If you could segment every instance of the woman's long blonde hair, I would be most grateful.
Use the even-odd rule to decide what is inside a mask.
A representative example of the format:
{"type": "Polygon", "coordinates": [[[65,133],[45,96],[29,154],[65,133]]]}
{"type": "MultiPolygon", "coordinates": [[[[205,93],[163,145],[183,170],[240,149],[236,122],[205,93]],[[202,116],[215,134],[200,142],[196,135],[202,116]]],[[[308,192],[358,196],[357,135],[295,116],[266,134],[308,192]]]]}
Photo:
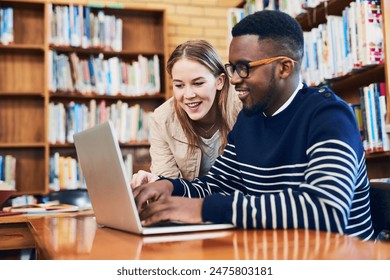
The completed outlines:
{"type": "MultiPolygon", "coordinates": [[[[220,132],[221,140],[221,145],[219,151],[220,155],[227,143],[227,135],[231,129],[236,119],[233,101],[233,95],[229,93],[229,79],[221,59],[219,55],[213,46],[205,40],[190,40],[176,47],[169,58],[167,64],[167,72],[172,77],[172,69],[175,63],[180,60],[185,58],[199,63],[209,69],[212,74],[217,78],[222,74],[225,74],[224,84],[222,89],[216,93],[217,111],[217,126],[220,132]]],[[[179,120],[190,145],[189,152],[192,152],[196,147],[200,147],[201,149],[204,144],[200,136],[196,132],[194,128],[195,122],[191,120],[185,111],[180,107],[175,98],[174,103],[174,107],[179,120]]]]}

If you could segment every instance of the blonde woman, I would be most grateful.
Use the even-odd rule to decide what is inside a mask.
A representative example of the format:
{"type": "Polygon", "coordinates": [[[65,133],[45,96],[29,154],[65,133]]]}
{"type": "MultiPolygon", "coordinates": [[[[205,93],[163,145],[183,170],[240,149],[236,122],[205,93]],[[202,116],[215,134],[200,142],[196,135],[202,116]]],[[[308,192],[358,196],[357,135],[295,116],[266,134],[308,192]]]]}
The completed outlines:
{"type": "Polygon", "coordinates": [[[150,126],[150,135],[151,173],[142,170],[133,175],[132,184],[133,188],[142,183],[154,181],[158,178],[157,175],[174,178],[179,177],[191,180],[196,177],[206,175],[212,165],[227,143],[227,134],[231,129],[242,106],[237,96],[229,90],[229,80],[222,60],[213,46],[204,40],[191,40],[176,47],[167,62],[167,71],[172,79],[173,89],[173,97],[168,100],[154,111],[150,126]]]}

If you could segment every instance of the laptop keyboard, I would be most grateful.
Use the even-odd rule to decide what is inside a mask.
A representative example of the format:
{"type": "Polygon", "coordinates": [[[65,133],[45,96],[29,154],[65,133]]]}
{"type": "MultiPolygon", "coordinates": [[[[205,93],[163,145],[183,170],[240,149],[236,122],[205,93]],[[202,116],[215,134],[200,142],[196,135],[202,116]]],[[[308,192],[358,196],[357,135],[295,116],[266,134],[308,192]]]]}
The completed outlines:
{"type": "Polygon", "coordinates": [[[145,227],[162,227],[177,226],[181,226],[194,225],[196,224],[183,223],[185,222],[177,221],[161,221],[156,223],[145,227]]]}

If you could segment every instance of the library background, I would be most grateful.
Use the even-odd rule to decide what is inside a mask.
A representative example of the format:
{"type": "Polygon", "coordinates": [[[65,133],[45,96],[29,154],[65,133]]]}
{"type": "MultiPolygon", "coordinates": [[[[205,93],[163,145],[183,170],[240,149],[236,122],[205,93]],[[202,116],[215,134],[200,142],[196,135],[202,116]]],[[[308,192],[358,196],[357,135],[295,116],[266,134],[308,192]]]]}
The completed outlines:
{"type": "Polygon", "coordinates": [[[57,191],[73,189],[85,189],[73,142],[73,134],[109,119],[114,123],[127,169],[131,174],[141,169],[149,170],[148,115],[171,96],[171,84],[165,69],[166,59],[177,45],[190,39],[204,39],[212,43],[227,63],[231,27],[247,14],[263,9],[280,9],[296,17],[305,32],[305,58],[302,71],[303,80],[310,85],[327,85],[351,105],[356,114],[367,155],[368,172],[370,180],[385,181],[390,177],[390,151],[388,135],[390,131],[389,100],[390,59],[386,54],[390,54],[390,20],[390,1],[313,0],[277,1],[189,0],[119,0],[115,1],[61,0],[1,0],[0,5],[0,189],[13,191],[8,203],[14,205],[39,199],[57,191]]]}

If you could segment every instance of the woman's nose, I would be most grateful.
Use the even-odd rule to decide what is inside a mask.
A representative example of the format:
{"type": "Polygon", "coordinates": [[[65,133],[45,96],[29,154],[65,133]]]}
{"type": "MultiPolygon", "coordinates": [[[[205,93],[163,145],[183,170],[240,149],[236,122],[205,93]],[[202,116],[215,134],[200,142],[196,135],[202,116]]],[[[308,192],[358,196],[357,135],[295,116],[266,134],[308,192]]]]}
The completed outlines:
{"type": "Polygon", "coordinates": [[[184,96],[187,98],[192,98],[196,96],[196,95],[192,88],[190,87],[186,87],[184,90],[184,96]]]}

